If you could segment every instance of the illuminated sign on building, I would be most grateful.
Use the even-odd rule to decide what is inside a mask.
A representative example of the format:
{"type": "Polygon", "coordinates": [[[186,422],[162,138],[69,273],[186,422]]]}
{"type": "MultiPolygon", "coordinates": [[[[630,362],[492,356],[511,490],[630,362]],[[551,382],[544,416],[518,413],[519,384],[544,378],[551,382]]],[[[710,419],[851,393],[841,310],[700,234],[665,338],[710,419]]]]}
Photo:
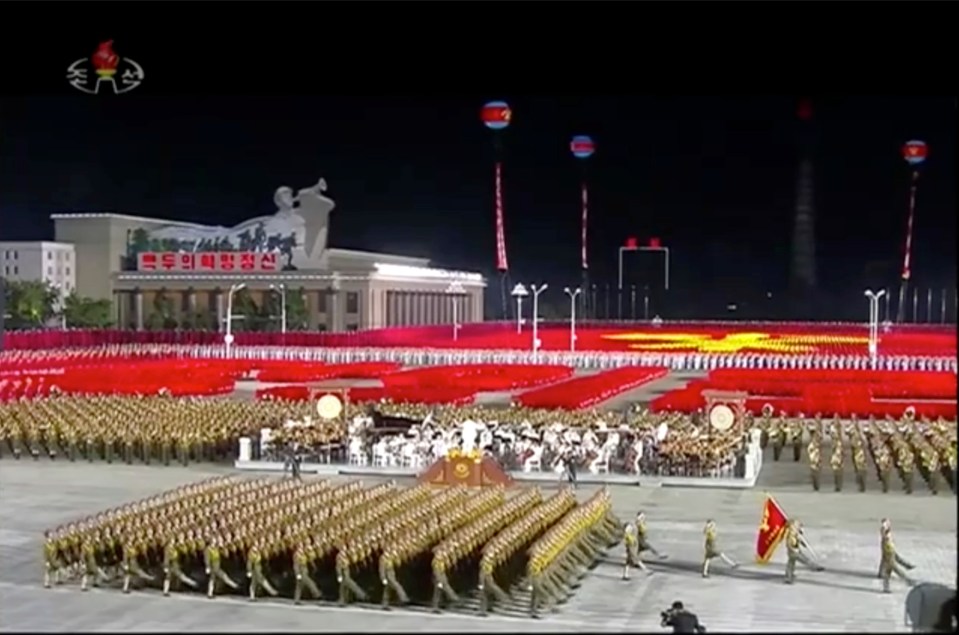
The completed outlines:
{"type": "Polygon", "coordinates": [[[137,255],[137,271],[202,272],[271,272],[280,270],[277,253],[257,252],[144,252],[137,255]]]}

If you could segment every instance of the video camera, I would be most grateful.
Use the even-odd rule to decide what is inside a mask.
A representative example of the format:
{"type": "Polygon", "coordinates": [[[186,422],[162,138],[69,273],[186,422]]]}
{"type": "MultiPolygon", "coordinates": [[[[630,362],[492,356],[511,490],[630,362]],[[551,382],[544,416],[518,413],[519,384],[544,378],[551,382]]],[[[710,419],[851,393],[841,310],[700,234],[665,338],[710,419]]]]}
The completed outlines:
{"type": "Polygon", "coordinates": [[[671,627],[674,633],[698,633],[702,634],[706,633],[706,628],[698,620],[694,613],[687,612],[681,602],[676,602],[670,608],[660,612],[662,627],[671,627]]]}

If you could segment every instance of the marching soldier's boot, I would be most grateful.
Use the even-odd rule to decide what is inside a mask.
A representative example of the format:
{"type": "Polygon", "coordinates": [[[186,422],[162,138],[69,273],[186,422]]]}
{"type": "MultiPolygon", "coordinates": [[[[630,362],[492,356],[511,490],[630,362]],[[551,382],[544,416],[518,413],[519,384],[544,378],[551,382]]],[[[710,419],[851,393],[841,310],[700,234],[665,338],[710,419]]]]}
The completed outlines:
{"type": "Polygon", "coordinates": [[[801,444],[797,442],[794,442],[793,447],[793,454],[794,462],[799,462],[801,457],[801,444]]]}
{"type": "Polygon", "coordinates": [[[787,561],[785,573],[785,578],[784,582],[787,584],[793,584],[795,579],[795,575],[796,561],[792,555],[787,556],[787,561]]]}
{"type": "Polygon", "coordinates": [[[835,470],[834,473],[834,484],[836,493],[842,491],[843,479],[843,474],[841,470],[835,470]]]}
{"type": "Polygon", "coordinates": [[[882,487],[881,488],[883,493],[888,493],[889,489],[889,480],[890,480],[888,471],[881,473],[880,477],[881,479],[881,483],[882,487]]]}
{"type": "Polygon", "coordinates": [[[390,600],[391,590],[388,581],[383,580],[383,586],[381,602],[381,608],[384,610],[390,610],[390,600]]]}
{"type": "Polygon", "coordinates": [[[89,576],[85,573],[84,573],[81,578],[81,591],[87,591],[89,587],[89,576]]]}
{"type": "Polygon", "coordinates": [[[866,490],[865,474],[860,471],[856,471],[856,479],[859,492],[865,492],[866,490]]]}
{"type": "Polygon", "coordinates": [[[913,472],[905,472],[903,475],[904,486],[906,494],[913,494],[913,472]]]}
{"type": "Polygon", "coordinates": [[[293,601],[294,599],[294,604],[299,605],[301,602],[302,591],[302,587],[301,576],[297,574],[296,581],[294,590],[294,594],[293,601]]]}
{"type": "Polygon", "coordinates": [[[703,578],[707,578],[709,577],[709,573],[710,561],[709,559],[705,559],[702,566],[702,576],[703,578]]]}
{"type": "Polygon", "coordinates": [[[108,464],[112,464],[113,460],[114,447],[112,442],[107,442],[105,445],[105,449],[106,459],[108,464]]]}
{"type": "Polygon", "coordinates": [[[213,599],[215,595],[216,585],[216,580],[215,576],[211,576],[208,582],[207,587],[207,596],[209,599],[213,599]]]}
{"type": "Polygon", "coordinates": [[[130,593],[130,587],[131,577],[129,573],[126,573],[124,576],[122,591],[124,593],[130,593]]]}
{"type": "Polygon", "coordinates": [[[251,581],[249,589],[249,601],[253,602],[256,601],[256,582],[251,581]]]}
{"type": "Polygon", "coordinates": [[[779,461],[783,447],[783,445],[777,442],[773,446],[773,457],[774,461],[779,461]]]}
{"type": "Polygon", "coordinates": [[[485,589],[480,584],[479,591],[480,601],[479,610],[479,614],[484,617],[488,615],[489,609],[489,597],[485,589]]]}
{"type": "Polygon", "coordinates": [[[811,471],[811,478],[814,491],[820,491],[820,482],[819,475],[818,471],[811,471]]]}
{"type": "Polygon", "coordinates": [[[163,582],[163,595],[165,596],[169,596],[171,582],[170,578],[165,578],[163,582]]]}
{"type": "Polygon", "coordinates": [[[44,579],[43,586],[48,589],[51,588],[51,576],[49,570],[47,570],[44,574],[44,579]]]}

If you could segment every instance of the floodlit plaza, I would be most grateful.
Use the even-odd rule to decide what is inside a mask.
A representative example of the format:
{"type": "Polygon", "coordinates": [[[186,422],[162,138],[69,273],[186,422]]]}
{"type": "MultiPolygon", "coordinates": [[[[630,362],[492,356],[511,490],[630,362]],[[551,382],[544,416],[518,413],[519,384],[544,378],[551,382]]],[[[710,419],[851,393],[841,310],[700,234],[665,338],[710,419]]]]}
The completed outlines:
{"type": "MultiPolygon", "coordinates": [[[[956,578],[956,533],[955,498],[951,495],[809,492],[804,471],[792,463],[774,464],[753,490],[612,487],[615,513],[625,520],[642,508],[648,516],[650,542],[669,557],[647,563],[653,573],[634,572],[630,581],[621,580],[623,548],[614,547],[586,577],[569,601],[537,621],[518,611],[479,617],[472,606],[435,615],[419,608],[384,611],[352,605],[344,608],[308,601],[297,607],[287,600],[265,600],[253,605],[241,597],[206,598],[199,594],[174,594],[167,598],[150,589],[125,595],[115,587],[82,592],[76,579],[49,590],[42,588],[42,531],[105,509],[228,471],[211,465],[182,468],[40,461],[0,461],[0,631],[49,631],[328,631],[347,630],[380,631],[659,631],[659,612],[681,599],[711,631],[906,632],[903,603],[908,586],[894,579],[892,594],[883,594],[877,577],[879,517],[888,516],[894,524],[899,551],[916,565],[917,579],[949,584],[956,578]],[[784,549],[767,565],[754,564],[754,545],[766,487],[788,513],[802,519],[811,544],[828,569],[820,574],[800,569],[796,585],[783,585],[784,549]],[[700,576],[704,522],[708,517],[717,521],[722,548],[743,566],[735,571],[717,563],[709,580],[700,576]]],[[[585,498],[594,488],[585,484],[579,493],[585,498]]]]}

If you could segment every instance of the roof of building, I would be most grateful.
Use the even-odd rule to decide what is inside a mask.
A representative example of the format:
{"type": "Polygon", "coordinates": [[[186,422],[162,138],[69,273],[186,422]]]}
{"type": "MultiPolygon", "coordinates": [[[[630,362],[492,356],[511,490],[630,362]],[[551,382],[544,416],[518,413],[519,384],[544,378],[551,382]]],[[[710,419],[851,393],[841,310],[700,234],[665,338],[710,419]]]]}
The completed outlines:
{"type": "Polygon", "coordinates": [[[50,218],[55,221],[60,220],[114,219],[138,222],[146,222],[156,224],[164,224],[198,228],[204,228],[209,226],[207,225],[183,221],[157,218],[125,214],[110,212],[66,212],[50,214],[50,218]]]}
{"type": "Polygon", "coordinates": [[[38,246],[42,247],[47,246],[51,246],[67,248],[74,248],[73,243],[45,240],[38,241],[0,241],[0,247],[11,248],[23,248],[33,246],[38,246]]]}

